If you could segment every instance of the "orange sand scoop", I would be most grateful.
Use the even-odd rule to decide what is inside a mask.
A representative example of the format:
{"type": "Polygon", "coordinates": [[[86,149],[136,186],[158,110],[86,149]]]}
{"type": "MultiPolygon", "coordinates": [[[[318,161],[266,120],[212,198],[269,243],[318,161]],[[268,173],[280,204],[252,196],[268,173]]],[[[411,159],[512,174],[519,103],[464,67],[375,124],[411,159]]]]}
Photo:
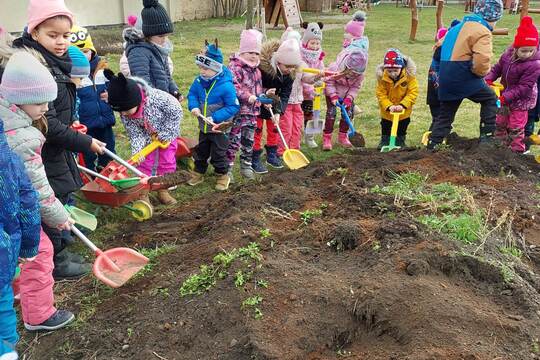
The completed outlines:
{"type": "Polygon", "coordinates": [[[120,287],[124,284],[147,264],[149,259],[143,255],[132,249],[126,248],[115,248],[103,251],[98,248],[83,234],[79,231],[76,227],[72,226],[73,233],[80,239],[95,253],[96,257],[93,267],[93,273],[98,279],[107,285],[114,288],[120,287]]]}

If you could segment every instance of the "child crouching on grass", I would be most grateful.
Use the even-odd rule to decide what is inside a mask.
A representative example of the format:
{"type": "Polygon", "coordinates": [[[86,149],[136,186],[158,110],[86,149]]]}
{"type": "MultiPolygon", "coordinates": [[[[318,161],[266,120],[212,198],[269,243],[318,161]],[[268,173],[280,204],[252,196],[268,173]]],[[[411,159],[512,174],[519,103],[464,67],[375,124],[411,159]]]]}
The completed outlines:
{"type": "MultiPolygon", "coordinates": [[[[121,72],[116,77],[111,70],[105,69],[104,74],[109,81],[108,100],[110,105],[114,111],[120,112],[121,120],[126,130],[130,142],[132,154],[139,152],[153,141],[154,137],[163,142],[171,142],[166,149],[159,148],[147,156],[143,162],[138,166],[139,170],[149,176],[161,176],[176,171],[176,158],[177,140],[180,130],[180,124],[183,117],[183,112],[179,102],[171,95],[163,91],[150,87],[144,80],[137,78],[125,78],[121,72]]],[[[177,202],[167,189],[158,190],[158,198],[161,203],[167,205],[175,204],[177,202]]],[[[147,194],[141,199],[150,202],[147,194]]]]}

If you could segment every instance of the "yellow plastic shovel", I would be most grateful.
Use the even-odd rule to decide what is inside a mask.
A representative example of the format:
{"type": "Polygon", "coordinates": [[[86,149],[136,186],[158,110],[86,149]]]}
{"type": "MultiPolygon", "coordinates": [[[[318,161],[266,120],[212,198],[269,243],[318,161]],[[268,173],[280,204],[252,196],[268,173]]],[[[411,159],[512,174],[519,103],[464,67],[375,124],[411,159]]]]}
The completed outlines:
{"type": "Polygon", "coordinates": [[[405,110],[400,111],[402,112],[391,112],[391,113],[393,117],[392,123],[390,140],[389,145],[381,147],[381,152],[389,152],[393,150],[397,150],[401,148],[401,147],[396,145],[396,141],[400,115],[404,114],[405,110]]]}
{"type": "MultiPolygon", "coordinates": [[[[286,150],[283,154],[283,160],[290,170],[294,170],[299,169],[305,167],[310,163],[306,156],[299,150],[295,149],[290,149],[287,144],[284,137],[282,132],[279,126],[279,124],[275,124],[276,129],[277,129],[283,144],[286,150]]],[[[274,114],[272,108],[268,108],[271,115],[272,119],[274,119],[274,114]]]]}
{"type": "Polygon", "coordinates": [[[142,150],[132,156],[128,161],[129,162],[133,164],[138,164],[144,160],[147,156],[153,152],[158,148],[165,149],[170,145],[170,142],[163,142],[156,138],[158,137],[153,137],[153,141],[148,145],[142,149],[142,150]]]}

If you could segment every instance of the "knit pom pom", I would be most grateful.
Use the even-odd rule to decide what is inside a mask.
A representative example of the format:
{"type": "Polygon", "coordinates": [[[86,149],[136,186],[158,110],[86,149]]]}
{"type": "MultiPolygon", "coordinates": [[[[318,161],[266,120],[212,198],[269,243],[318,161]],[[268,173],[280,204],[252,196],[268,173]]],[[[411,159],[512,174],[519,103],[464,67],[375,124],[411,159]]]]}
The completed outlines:
{"type": "Polygon", "coordinates": [[[134,27],[136,23],[138,18],[136,15],[129,15],[127,19],[127,21],[128,25],[134,27]]]}
{"type": "Polygon", "coordinates": [[[146,8],[155,7],[159,5],[159,4],[158,0],[143,0],[143,6],[146,8]]]}
{"type": "Polygon", "coordinates": [[[367,17],[366,18],[366,13],[364,11],[358,10],[358,12],[357,10],[353,16],[353,21],[365,21],[367,17]]]}

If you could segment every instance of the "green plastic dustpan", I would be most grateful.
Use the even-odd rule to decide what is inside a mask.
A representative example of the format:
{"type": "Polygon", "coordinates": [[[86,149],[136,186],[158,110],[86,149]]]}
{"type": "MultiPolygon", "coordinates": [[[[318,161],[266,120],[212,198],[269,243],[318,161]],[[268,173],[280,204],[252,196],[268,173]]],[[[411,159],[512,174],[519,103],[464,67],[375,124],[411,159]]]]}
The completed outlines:
{"type": "Polygon", "coordinates": [[[77,224],[93,232],[97,227],[97,221],[96,217],[92,214],[76,207],[68,205],[63,205],[68,212],[70,216],[75,222],[77,224]]]}
{"type": "Polygon", "coordinates": [[[134,178],[129,178],[117,180],[110,180],[110,183],[114,186],[119,189],[125,189],[130,188],[139,184],[141,179],[138,177],[132,177],[134,178]]]}

